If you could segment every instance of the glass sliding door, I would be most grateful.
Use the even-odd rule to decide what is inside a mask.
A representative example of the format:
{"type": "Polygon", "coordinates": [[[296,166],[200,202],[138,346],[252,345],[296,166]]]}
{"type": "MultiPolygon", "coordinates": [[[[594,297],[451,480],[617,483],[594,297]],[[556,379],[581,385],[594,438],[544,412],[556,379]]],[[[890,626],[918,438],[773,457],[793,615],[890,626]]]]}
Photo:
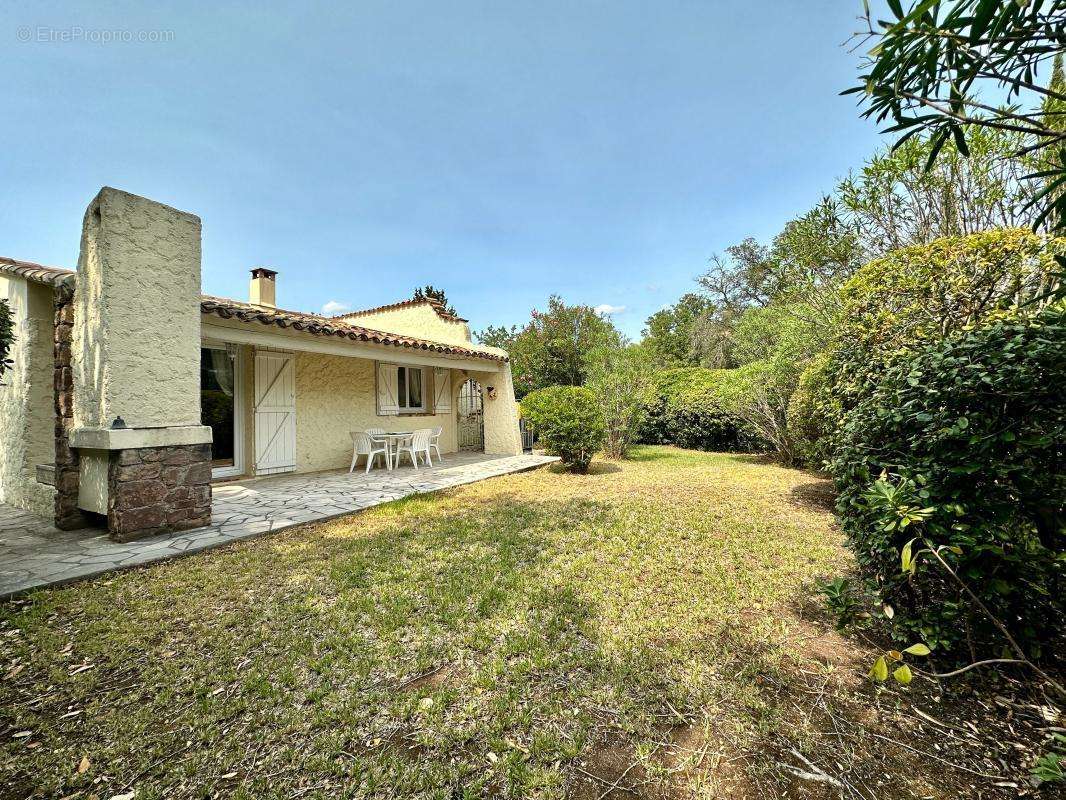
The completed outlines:
{"type": "Polygon", "coordinates": [[[225,345],[206,345],[201,348],[201,424],[211,427],[213,436],[212,453],[212,477],[227,477],[241,474],[243,466],[241,462],[239,398],[240,393],[239,368],[239,351],[235,348],[227,349],[225,345]]]}

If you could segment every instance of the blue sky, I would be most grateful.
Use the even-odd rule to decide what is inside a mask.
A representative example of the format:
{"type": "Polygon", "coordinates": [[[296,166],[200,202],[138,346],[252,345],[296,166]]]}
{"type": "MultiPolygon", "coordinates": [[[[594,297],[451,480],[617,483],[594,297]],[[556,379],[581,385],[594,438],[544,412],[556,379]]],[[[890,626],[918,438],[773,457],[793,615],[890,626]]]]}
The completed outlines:
{"type": "Polygon", "coordinates": [[[859,56],[843,45],[856,27],[859,0],[532,2],[392,2],[347,3],[5,3],[0,11],[4,119],[0,134],[0,254],[64,267],[75,265],[83,210],[101,185],[115,186],[198,214],[203,220],[204,291],[245,300],[249,267],[261,264],[279,270],[279,306],[319,312],[328,301],[355,309],[395,301],[426,282],[442,287],[473,326],[520,323],[553,292],[572,302],[623,307],[614,320],[630,336],[638,336],[645,317],[690,289],[712,254],[748,236],[769,238],[791,217],[805,210],[878,146],[877,132],[839,92],[853,83],[859,56]],[[112,30],[163,41],[101,41],[112,30]]]}

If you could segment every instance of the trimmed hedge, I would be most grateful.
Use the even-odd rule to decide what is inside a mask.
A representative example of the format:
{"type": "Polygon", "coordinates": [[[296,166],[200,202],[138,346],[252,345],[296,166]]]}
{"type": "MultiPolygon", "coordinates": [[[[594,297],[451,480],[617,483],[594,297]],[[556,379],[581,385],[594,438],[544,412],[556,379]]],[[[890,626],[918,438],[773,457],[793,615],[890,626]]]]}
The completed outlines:
{"type": "Polygon", "coordinates": [[[602,412],[594,393],[587,388],[572,386],[553,386],[534,391],[524,397],[520,404],[521,414],[549,454],[559,456],[565,466],[572,472],[585,473],[593,457],[603,446],[607,434],[602,412]]]}
{"type": "Polygon", "coordinates": [[[860,268],[841,290],[841,308],[834,335],[819,364],[816,358],[802,379],[789,417],[800,425],[800,449],[809,461],[828,460],[835,448],[833,440],[848,412],[872,392],[890,362],[964,328],[993,320],[1049,292],[1055,284],[1056,254],[1066,254],[1066,240],[1038,235],[1027,229],[999,229],[960,237],[949,237],[892,252],[860,268]]]}
{"type": "Polygon", "coordinates": [[[883,598],[896,609],[895,623],[904,641],[919,639],[942,649],[969,652],[967,641],[981,653],[998,653],[1003,638],[971,605],[937,564],[927,557],[914,578],[901,574],[900,549],[915,536],[959,551],[943,553],[960,576],[1035,657],[1066,630],[1066,409],[1066,306],[1059,304],[1028,317],[1014,315],[963,331],[895,356],[883,370],[875,387],[863,395],[846,415],[831,465],[839,493],[837,511],[863,573],[879,584],[883,598]]]}
{"type": "Polygon", "coordinates": [[[728,378],[729,370],[714,370],[698,367],[664,370],[655,374],[645,402],[645,417],[639,440],[649,444],[668,444],[680,447],[708,451],[745,451],[753,448],[753,438],[736,418],[722,410],[718,392],[728,378]]]}
{"type": "Polygon", "coordinates": [[[885,365],[901,351],[913,350],[968,326],[995,318],[1049,291],[1055,283],[1055,254],[1066,254],[1066,240],[1040,236],[1027,229],[999,229],[965,236],[941,238],[930,243],[897,250],[860,268],[842,289],[842,311],[829,352],[828,376],[834,400],[824,411],[837,417],[864,397],[869,385],[876,384],[885,365]]]}

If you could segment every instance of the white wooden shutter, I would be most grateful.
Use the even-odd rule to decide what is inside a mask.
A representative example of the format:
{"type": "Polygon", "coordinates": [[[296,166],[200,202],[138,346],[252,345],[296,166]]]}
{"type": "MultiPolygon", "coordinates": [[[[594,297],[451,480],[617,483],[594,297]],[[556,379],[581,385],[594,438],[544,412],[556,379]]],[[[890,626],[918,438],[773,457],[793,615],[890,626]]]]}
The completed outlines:
{"type": "Polygon", "coordinates": [[[434,371],[434,402],[433,413],[450,413],[452,409],[451,400],[451,371],[444,368],[436,368],[434,371]]]}
{"type": "Polygon", "coordinates": [[[256,475],[294,471],[296,463],[294,354],[266,351],[257,351],[255,361],[255,400],[254,411],[255,433],[256,475]]]}
{"type": "Polygon", "coordinates": [[[378,416],[391,415],[399,415],[400,409],[397,398],[397,366],[377,362],[377,412],[378,416]]]}

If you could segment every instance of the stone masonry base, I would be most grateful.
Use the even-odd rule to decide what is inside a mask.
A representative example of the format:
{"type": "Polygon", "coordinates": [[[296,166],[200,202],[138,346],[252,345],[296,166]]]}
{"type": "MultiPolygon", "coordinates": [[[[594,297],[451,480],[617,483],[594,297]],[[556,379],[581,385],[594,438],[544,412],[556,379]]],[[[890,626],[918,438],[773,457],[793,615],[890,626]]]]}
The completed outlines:
{"type": "Polygon", "coordinates": [[[79,479],[79,452],[69,446],[69,438],[73,425],[73,382],[71,364],[71,344],[73,325],[73,303],[69,291],[61,288],[56,291],[55,307],[54,348],[55,469],[54,474],[55,498],[54,525],[61,530],[71,530],[83,527],[88,523],[78,507],[79,479]]]}
{"type": "Polygon", "coordinates": [[[211,523],[211,445],[203,444],[120,450],[111,453],[108,469],[108,529],[113,540],[124,541],[151,534],[202,527],[211,523]]]}

